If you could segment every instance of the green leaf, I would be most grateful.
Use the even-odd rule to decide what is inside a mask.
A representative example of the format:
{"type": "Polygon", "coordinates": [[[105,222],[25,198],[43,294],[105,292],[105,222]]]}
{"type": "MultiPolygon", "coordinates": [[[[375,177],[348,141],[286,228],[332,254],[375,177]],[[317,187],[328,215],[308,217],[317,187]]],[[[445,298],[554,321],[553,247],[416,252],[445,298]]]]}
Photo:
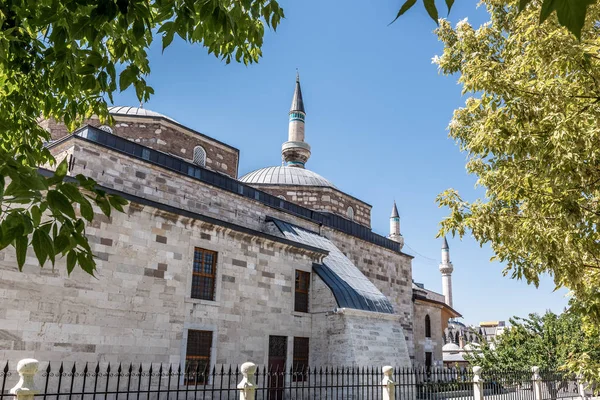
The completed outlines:
{"type": "Polygon", "coordinates": [[[540,15],[540,23],[543,23],[556,8],[557,2],[557,0],[544,0],[542,4],[540,15]]]}
{"type": "Polygon", "coordinates": [[[47,194],[47,200],[50,207],[53,211],[58,211],[66,215],[71,218],[75,219],[76,217],[72,204],[69,201],[63,194],[56,190],[50,190],[47,194]]]}
{"type": "Polygon", "coordinates": [[[438,24],[438,20],[439,18],[437,9],[434,0],[423,0],[424,5],[430,17],[438,24]]]}
{"type": "Polygon", "coordinates": [[[17,236],[15,239],[15,246],[17,262],[18,267],[21,272],[26,259],[27,250],[28,246],[28,236],[17,236]]]}
{"type": "Polygon", "coordinates": [[[110,217],[111,213],[111,207],[109,201],[104,197],[97,196],[95,200],[96,203],[103,212],[107,217],[110,217]]]}
{"type": "Polygon", "coordinates": [[[53,252],[52,244],[50,240],[50,247],[45,239],[47,236],[49,240],[49,238],[47,233],[40,229],[39,229],[34,232],[32,239],[32,245],[40,266],[43,266],[48,258],[50,252],[54,253],[53,252]]]}
{"type": "Polygon", "coordinates": [[[129,65],[126,69],[121,72],[119,79],[119,85],[120,91],[124,91],[125,90],[136,80],[137,76],[137,68],[133,65],[129,65]]]}
{"type": "Polygon", "coordinates": [[[407,11],[411,8],[413,7],[416,2],[416,0],[406,0],[406,2],[402,5],[395,18],[390,24],[394,22],[407,11]]]}
{"type": "MultiPolygon", "coordinates": [[[[454,0],[444,0],[446,1],[447,9],[447,13],[449,14],[451,10],[454,3],[454,0]]],[[[529,1],[531,0],[527,0],[525,1],[529,1]]]]}
{"type": "Polygon", "coordinates": [[[58,189],[64,194],[68,197],[68,199],[74,202],[80,203],[80,202],[85,200],[85,199],[79,190],[74,184],[70,183],[66,183],[59,186],[58,189]]]}
{"type": "Polygon", "coordinates": [[[40,209],[37,205],[33,205],[30,211],[30,212],[33,222],[34,225],[37,226],[39,225],[41,221],[42,213],[40,209]]]}
{"type": "Polygon", "coordinates": [[[84,271],[91,275],[94,275],[95,265],[94,261],[90,258],[92,257],[83,252],[81,252],[77,254],[77,259],[79,263],[79,264],[84,271]]]}
{"type": "Polygon", "coordinates": [[[142,38],[145,32],[145,26],[143,20],[139,19],[134,22],[132,29],[133,34],[135,38],[139,40],[140,39],[142,38]]]}
{"type": "Polygon", "coordinates": [[[554,0],[554,7],[556,11],[559,23],[564,26],[580,40],[581,38],[581,32],[585,22],[587,6],[595,3],[595,0],[554,0]]]}
{"type": "Polygon", "coordinates": [[[66,250],[70,250],[70,238],[65,235],[61,234],[57,236],[56,237],[54,241],[54,249],[56,254],[63,253],[63,255],[66,250]]]}
{"type": "Polygon", "coordinates": [[[520,0],[519,3],[519,10],[520,12],[524,10],[527,5],[532,1],[530,0],[520,0]]]}
{"type": "Polygon", "coordinates": [[[77,258],[77,253],[73,250],[74,251],[70,251],[67,255],[67,271],[69,275],[71,274],[76,264],[77,258]]]}
{"type": "Polygon", "coordinates": [[[88,221],[92,221],[94,217],[94,214],[93,209],[90,203],[87,199],[82,199],[84,200],[79,203],[80,205],[80,212],[83,217],[84,218],[88,221]]]}

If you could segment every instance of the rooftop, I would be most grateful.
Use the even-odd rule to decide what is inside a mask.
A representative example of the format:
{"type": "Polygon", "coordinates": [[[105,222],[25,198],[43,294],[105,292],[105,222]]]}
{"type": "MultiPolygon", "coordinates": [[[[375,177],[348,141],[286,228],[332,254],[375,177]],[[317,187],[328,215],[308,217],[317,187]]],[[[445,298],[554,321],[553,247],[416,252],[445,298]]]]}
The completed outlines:
{"type": "Polygon", "coordinates": [[[283,166],[276,166],[274,167],[268,167],[256,170],[245,175],[238,180],[247,184],[280,185],[316,186],[336,188],[329,180],[314,172],[303,168],[283,166]]]}

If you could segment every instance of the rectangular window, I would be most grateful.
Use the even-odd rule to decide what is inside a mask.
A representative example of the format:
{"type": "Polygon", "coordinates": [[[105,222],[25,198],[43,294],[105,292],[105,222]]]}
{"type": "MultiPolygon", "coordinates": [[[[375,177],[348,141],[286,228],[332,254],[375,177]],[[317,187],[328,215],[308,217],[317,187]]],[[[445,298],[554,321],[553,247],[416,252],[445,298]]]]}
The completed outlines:
{"type": "Polygon", "coordinates": [[[214,296],[216,276],[217,254],[216,252],[199,248],[195,248],[194,254],[192,282],[191,297],[197,299],[201,299],[214,301],[214,296]]]}
{"type": "Polygon", "coordinates": [[[293,350],[292,380],[292,381],[297,382],[303,382],[306,380],[308,371],[309,364],[309,338],[294,337],[293,350]]]}
{"type": "Polygon", "coordinates": [[[310,273],[302,271],[296,270],[295,277],[295,297],[294,310],[298,312],[303,312],[307,313],[309,304],[309,293],[310,273]]]}
{"type": "Polygon", "coordinates": [[[213,335],[213,331],[188,330],[185,366],[184,373],[184,383],[187,385],[204,385],[208,383],[208,378],[210,374],[210,361],[213,335]]]}

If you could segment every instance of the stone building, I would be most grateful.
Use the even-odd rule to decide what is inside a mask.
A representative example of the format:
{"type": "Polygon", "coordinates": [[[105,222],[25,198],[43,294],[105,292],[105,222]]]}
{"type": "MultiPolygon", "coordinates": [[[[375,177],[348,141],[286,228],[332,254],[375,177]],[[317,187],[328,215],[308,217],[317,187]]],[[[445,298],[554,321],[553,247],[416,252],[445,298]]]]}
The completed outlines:
{"type": "Polygon", "coordinates": [[[414,320],[413,326],[415,350],[414,357],[414,365],[428,367],[442,367],[446,355],[443,351],[446,340],[448,329],[461,314],[452,308],[452,292],[450,276],[452,272],[452,266],[449,255],[449,248],[446,238],[444,238],[442,248],[442,262],[439,269],[442,274],[442,286],[444,294],[440,294],[425,288],[423,284],[413,282],[414,320]]]}
{"type": "Polygon", "coordinates": [[[109,219],[96,210],[96,218],[85,230],[98,260],[96,278],[77,270],[69,277],[62,259],[55,268],[40,269],[34,254],[29,252],[23,274],[17,270],[14,252],[0,251],[0,359],[36,358],[49,361],[160,362],[188,365],[238,364],[248,361],[274,366],[291,365],[410,365],[414,363],[441,362],[441,335],[447,318],[458,315],[435,294],[412,284],[412,257],[404,252],[398,212],[394,203],[388,238],[371,231],[370,205],[347,194],[316,173],[305,168],[311,152],[304,131],[306,114],[298,78],[289,117],[288,139],[282,146],[283,165],[260,169],[237,179],[240,151],[161,114],[139,107],[111,107],[114,125],[103,125],[94,117],[71,135],[63,125],[48,120],[40,122],[53,136],[48,148],[58,161],[68,159],[70,176],[81,174],[95,179],[107,192],[120,195],[129,201],[124,213],[114,212],[109,219]]]}

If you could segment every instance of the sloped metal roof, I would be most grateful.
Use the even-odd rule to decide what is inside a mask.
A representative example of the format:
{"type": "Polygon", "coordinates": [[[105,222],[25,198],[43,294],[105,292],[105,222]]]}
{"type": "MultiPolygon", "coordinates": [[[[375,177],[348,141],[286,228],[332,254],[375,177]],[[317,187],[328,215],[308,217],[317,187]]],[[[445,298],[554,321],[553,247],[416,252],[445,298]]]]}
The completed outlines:
{"type": "Polygon", "coordinates": [[[283,166],[276,166],[274,167],[268,167],[253,171],[243,176],[239,180],[250,185],[254,184],[277,185],[289,185],[312,186],[330,187],[335,188],[333,184],[325,178],[314,172],[303,168],[283,166]]]}
{"type": "Polygon", "coordinates": [[[322,265],[314,265],[313,269],[317,274],[332,291],[337,303],[340,308],[348,308],[376,312],[393,314],[394,310],[388,298],[379,291],[376,287],[330,240],[315,233],[285,222],[271,218],[271,220],[286,238],[301,243],[326,250],[330,253],[324,258],[322,265]]]}
{"type": "Polygon", "coordinates": [[[297,73],[295,89],[292,102],[290,109],[290,112],[299,111],[305,113],[305,110],[302,95],[299,78],[299,76],[297,73]]]}

